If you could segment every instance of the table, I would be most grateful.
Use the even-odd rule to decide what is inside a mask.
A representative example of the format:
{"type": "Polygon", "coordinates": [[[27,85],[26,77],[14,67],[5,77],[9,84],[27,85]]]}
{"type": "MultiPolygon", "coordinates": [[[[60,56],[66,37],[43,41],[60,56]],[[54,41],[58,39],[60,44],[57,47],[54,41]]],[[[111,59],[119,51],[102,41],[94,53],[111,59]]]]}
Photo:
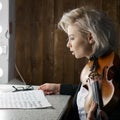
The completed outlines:
{"type": "MultiPolygon", "coordinates": [[[[63,117],[62,116],[66,110],[68,105],[69,99],[70,101],[70,96],[66,95],[48,95],[46,96],[48,100],[51,104],[52,104],[53,108],[37,109],[0,109],[0,119],[3,120],[59,120],[63,117]]],[[[12,85],[0,85],[0,91],[5,91],[5,92],[13,90],[12,85]]],[[[36,89],[37,89],[38,86],[32,86],[36,89]]],[[[21,85],[14,85],[17,86],[23,86],[21,85]]]]}

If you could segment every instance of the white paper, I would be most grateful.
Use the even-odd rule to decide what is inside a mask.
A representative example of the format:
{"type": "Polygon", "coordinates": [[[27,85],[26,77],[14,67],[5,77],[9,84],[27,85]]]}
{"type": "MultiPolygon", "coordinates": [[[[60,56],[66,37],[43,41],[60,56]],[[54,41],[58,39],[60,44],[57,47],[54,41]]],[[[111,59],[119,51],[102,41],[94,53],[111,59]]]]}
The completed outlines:
{"type": "Polygon", "coordinates": [[[44,108],[53,106],[49,103],[42,90],[33,90],[29,91],[26,91],[14,92],[0,93],[0,108],[44,108]]]}

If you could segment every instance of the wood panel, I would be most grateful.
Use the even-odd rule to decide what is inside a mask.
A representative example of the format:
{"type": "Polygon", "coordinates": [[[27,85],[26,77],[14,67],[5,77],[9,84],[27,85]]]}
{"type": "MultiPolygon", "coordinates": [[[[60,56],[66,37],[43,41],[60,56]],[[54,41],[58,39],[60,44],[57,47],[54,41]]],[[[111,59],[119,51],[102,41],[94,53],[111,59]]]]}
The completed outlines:
{"type": "MultiPolygon", "coordinates": [[[[85,58],[77,60],[71,54],[66,46],[66,41],[67,35],[63,32],[59,30],[58,31],[57,25],[63,13],[74,8],[79,7],[84,5],[88,5],[105,11],[117,24],[118,33],[120,34],[120,4],[119,0],[85,0],[30,0],[17,0],[16,3],[16,51],[15,49],[16,55],[16,63],[18,67],[21,74],[25,80],[27,84],[34,84],[38,85],[46,82],[67,83],[73,83],[75,84],[79,82],[79,76],[82,69],[84,65],[87,61],[85,58]]],[[[19,78],[19,74],[18,76],[16,72],[16,77],[19,78]]]]}
{"type": "Polygon", "coordinates": [[[43,57],[42,55],[43,59],[43,81],[46,82],[51,82],[53,79],[54,62],[53,49],[54,51],[53,47],[54,49],[54,0],[45,0],[44,3],[45,1],[44,6],[44,18],[43,22],[44,20],[43,27],[43,57]]]}

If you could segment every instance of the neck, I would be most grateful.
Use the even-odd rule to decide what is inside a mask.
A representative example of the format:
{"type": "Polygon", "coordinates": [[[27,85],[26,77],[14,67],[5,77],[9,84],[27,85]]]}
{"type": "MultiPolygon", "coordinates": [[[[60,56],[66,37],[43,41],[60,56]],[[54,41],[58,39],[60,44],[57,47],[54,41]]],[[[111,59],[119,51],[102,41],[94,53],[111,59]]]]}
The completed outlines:
{"type": "Polygon", "coordinates": [[[98,51],[93,54],[88,58],[91,60],[93,59],[91,58],[97,58],[108,55],[109,54],[113,51],[113,50],[109,48],[105,48],[105,49],[98,51]]]}

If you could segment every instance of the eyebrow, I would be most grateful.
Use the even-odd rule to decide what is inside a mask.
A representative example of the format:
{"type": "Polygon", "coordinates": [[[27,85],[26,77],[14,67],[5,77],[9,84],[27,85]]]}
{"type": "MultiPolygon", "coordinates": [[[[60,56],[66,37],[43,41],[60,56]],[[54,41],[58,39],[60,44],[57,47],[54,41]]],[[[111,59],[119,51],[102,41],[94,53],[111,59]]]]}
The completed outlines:
{"type": "Polygon", "coordinates": [[[67,36],[69,37],[74,36],[74,34],[70,34],[70,35],[67,36]]]}

